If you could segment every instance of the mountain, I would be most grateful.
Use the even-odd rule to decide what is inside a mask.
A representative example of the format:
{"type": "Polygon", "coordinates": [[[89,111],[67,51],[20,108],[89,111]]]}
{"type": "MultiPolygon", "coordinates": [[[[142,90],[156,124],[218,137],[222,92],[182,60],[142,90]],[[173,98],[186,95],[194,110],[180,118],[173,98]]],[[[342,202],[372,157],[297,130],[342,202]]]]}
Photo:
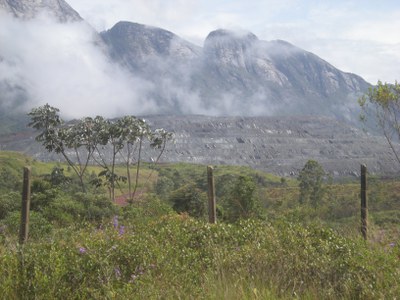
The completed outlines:
{"type": "Polygon", "coordinates": [[[130,22],[123,21],[119,22],[109,30],[101,33],[104,40],[109,46],[111,57],[120,63],[124,64],[129,67],[132,72],[138,72],[142,74],[151,74],[146,68],[154,69],[160,66],[155,65],[161,60],[168,61],[172,61],[178,65],[185,64],[199,57],[201,52],[201,48],[190,43],[180,38],[172,32],[158,28],[130,22]]]}
{"type": "Polygon", "coordinates": [[[171,104],[171,108],[159,113],[173,113],[177,114],[194,113],[184,106],[178,107],[182,100],[177,93],[172,93],[160,87],[167,85],[171,90],[180,90],[183,97],[192,94],[201,99],[202,108],[205,112],[218,113],[224,115],[325,115],[351,121],[360,113],[356,99],[371,86],[360,77],[353,74],[342,72],[315,55],[284,41],[261,41],[254,34],[247,32],[235,32],[221,29],[211,32],[206,39],[202,48],[196,46],[163,29],[127,22],[119,22],[111,29],[101,33],[104,41],[109,47],[111,56],[134,73],[156,82],[159,89],[155,94],[159,105],[163,108],[165,103],[171,104]]]}
{"type": "MultiPolygon", "coordinates": [[[[349,121],[354,125],[358,119],[359,109],[356,99],[371,86],[359,76],[340,71],[327,62],[313,54],[284,41],[262,41],[251,32],[239,32],[222,29],[211,32],[205,40],[202,47],[195,45],[164,29],[125,21],[121,21],[107,31],[93,34],[93,41],[101,51],[105,51],[109,61],[127,71],[126,77],[139,78],[147,88],[143,90],[133,84],[131,88],[143,102],[152,103],[149,112],[163,114],[244,115],[248,116],[309,115],[323,115],[349,121]]],[[[83,21],[78,13],[62,0],[0,0],[0,10],[21,19],[28,20],[43,14],[50,14],[60,22],[67,22],[83,21]]],[[[17,93],[19,97],[32,97],[29,84],[10,82],[6,79],[0,84],[0,88],[13,86],[25,93],[17,93]]],[[[0,59],[10,64],[7,57],[0,50],[0,59]]]]}
{"type": "MultiPolygon", "coordinates": [[[[146,118],[153,127],[162,127],[175,133],[176,143],[170,145],[164,157],[164,161],[184,161],[201,163],[246,165],[285,176],[298,172],[308,159],[316,159],[333,175],[357,175],[360,163],[367,163],[371,172],[380,173],[396,172],[392,153],[382,138],[367,135],[352,125],[358,125],[359,107],[356,99],[371,86],[359,76],[341,71],[317,56],[285,41],[262,41],[253,33],[218,29],[209,34],[201,47],[193,44],[164,29],[125,21],[119,22],[109,30],[100,33],[94,32],[90,39],[77,34],[77,30],[87,30],[90,36],[93,32],[73,23],[85,21],[63,0],[0,0],[0,13],[4,12],[26,22],[42,14],[50,14],[65,26],[73,26],[73,31],[54,31],[71,33],[67,38],[74,40],[74,45],[82,39],[82,43],[93,44],[78,49],[91,49],[81,55],[94,72],[99,64],[105,73],[118,69],[124,71],[100,81],[101,85],[108,87],[112,80],[124,81],[125,77],[139,80],[126,80],[134,93],[138,93],[139,105],[150,108],[153,115],[146,118]],[[144,85],[142,91],[137,85],[144,85]],[[97,57],[92,62],[91,56],[97,57]]],[[[33,139],[33,133],[20,130],[27,121],[20,114],[37,92],[30,79],[25,76],[24,68],[19,67],[20,57],[12,52],[12,45],[5,47],[0,45],[0,70],[11,70],[0,74],[0,149],[22,151],[43,160],[52,159],[33,139]]],[[[64,57],[71,57],[71,64],[80,54],[60,43],[52,54],[62,53],[62,65],[53,66],[51,76],[57,77],[70,67],[64,57]]],[[[107,98],[110,108],[120,104],[119,111],[124,114],[132,114],[138,102],[117,103],[113,98],[124,94],[118,93],[107,98]]],[[[65,85],[71,89],[87,89],[86,85],[76,81],[68,86],[69,76],[64,76],[60,86],[51,88],[55,90],[65,85]]],[[[29,58],[31,64],[40,53],[47,63],[47,53],[41,53],[40,43],[35,43],[35,52],[29,58]]],[[[94,108],[98,99],[81,99],[82,103],[89,101],[94,108]]],[[[99,77],[89,72],[95,78],[91,81],[84,81],[89,85],[99,77]]],[[[37,66],[33,63],[36,69],[46,69],[46,65],[37,66]]],[[[51,86],[52,80],[40,83],[51,86]]],[[[40,78],[41,72],[32,72],[40,78]]],[[[76,62],[72,66],[80,70],[76,62]]]]}
{"type": "Polygon", "coordinates": [[[18,18],[25,19],[32,19],[43,13],[47,13],[56,18],[58,21],[63,22],[81,21],[83,20],[80,16],[75,10],[71,8],[69,4],[63,0],[0,0],[0,9],[18,18]]]}

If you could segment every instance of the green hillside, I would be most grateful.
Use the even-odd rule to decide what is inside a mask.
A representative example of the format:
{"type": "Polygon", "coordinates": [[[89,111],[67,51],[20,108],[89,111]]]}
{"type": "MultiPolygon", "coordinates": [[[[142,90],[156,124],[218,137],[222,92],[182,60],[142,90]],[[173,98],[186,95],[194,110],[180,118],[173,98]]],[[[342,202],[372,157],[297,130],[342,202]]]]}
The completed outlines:
{"type": "MultiPolygon", "coordinates": [[[[132,203],[110,201],[107,186],[94,186],[90,184],[100,171],[100,167],[91,167],[87,174],[88,192],[82,193],[76,176],[66,165],[40,162],[20,154],[11,152],[0,152],[0,269],[0,290],[4,299],[264,299],[394,299],[400,292],[399,202],[400,181],[375,178],[369,179],[370,222],[368,242],[362,240],[359,233],[359,185],[356,181],[338,184],[325,178],[323,184],[324,191],[316,206],[299,202],[300,189],[296,180],[284,179],[247,168],[224,166],[217,166],[214,171],[217,197],[218,224],[207,224],[207,181],[206,166],[187,164],[144,164],[141,169],[138,188],[132,203]],[[27,165],[32,167],[32,191],[29,241],[21,247],[17,245],[20,215],[22,168],[27,165]]],[[[118,200],[127,192],[127,183],[122,181],[118,191],[118,200]]],[[[117,173],[123,174],[124,166],[118,166],[117,173]]]]}

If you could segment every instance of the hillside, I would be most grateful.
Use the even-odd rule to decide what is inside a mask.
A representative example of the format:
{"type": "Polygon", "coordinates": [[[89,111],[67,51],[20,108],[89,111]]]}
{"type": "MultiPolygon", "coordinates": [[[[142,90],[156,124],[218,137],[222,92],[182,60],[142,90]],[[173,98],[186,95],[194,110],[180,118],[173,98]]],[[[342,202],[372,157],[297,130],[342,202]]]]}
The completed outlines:
{"type": "Polygon", "coordinates": [[[234,299],[253,298],[291,299],[295,295],[300,298],[314,299],[395,298],[399,292],[399,248],[398,243],[399,203],[398,199],[400,184],[395,181],[369,180],[369,194],[374,200],[370,205],[369,239],[367,243],[359,237],[359,185],[354,183],[338,184],[324,183],[325,193],[316,207],[298,201],[298,189],[292,181],[279,180],[247,168],[216,168],[215,172],[218,212],[218,224],[206,223],[206,166],[165,164],[145,169],[155,171],[156,184],[125,207],[117,206],[108,199],[106,189],[91,188],[90,192],[82,194],[71,172],[66,172],[67,178],[48,176],[50,169],[61,165],[38,163],[20,154],[0,152],[0,175],[8,175],[7,180],[0,180],[0,248],[1,258],[0,289],[6,299],[45,298],[105,298],[110,295],[115,298],[163,298],[167,299],[186,298],[234,299]],[[33,177],[29,237],[23,247],[17,246],[20,217],[21,185],[5,185],[13,181],[10,175],[18,172],[23,164],[31,164],[33,177]],[[237,201],[248,203],[251,197],[261,204],[252,208],[252,215],[238,215],[236,220],[229,219],[231,205],[237,201]],[[195,215],[197,204],[202,204],[201,214],[195,215]],[[188,210],[179,211],[175,204],[179,203],[188,210]],[[247,182],[246,186],[238,186],[237,182],[247,182]]]}
{"type": "MultiPolygon", "coordinates": [[[[174,140],[169,143],[162,157],[162,162],[184,162],[219,165],[223,164],[248,166],[281,176],[296,176],[309,158],[319,161],[326,171],[334,177],[359,176],[360,164],[367,164],[370,174],[398,174],[398,165],[389,147],[383,138],[369,135],[361,130],[347,125],[332,118],[320,117],[216,117],[193,115],[195,116],[145,116],[144,118],[151,128],[163,128],[174,133],[174,140]]],[[[0,136],[0,144],[3,150],[13,150],[22,152],[44,161],[54,160],[58,161],[62,158],[48,153],[38,144],[34,141],[35,131],[27,131],[16,134],[0,136]]],[[[149,161],[157,156],[154,152],[143,153],[143,159],[149,161]]]]}

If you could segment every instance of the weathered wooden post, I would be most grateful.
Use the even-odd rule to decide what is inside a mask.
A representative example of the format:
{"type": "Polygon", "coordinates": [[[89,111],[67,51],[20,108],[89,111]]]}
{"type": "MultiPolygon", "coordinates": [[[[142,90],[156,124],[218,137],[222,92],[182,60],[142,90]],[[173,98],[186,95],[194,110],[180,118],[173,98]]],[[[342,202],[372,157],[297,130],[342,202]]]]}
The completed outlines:
{"type": "Polygon", "coordinates": [[[364,239],[365,240],[367,240],[368,222],[368,215],[367,194],[367,168],[365,164],[361,165],[361,232],[364,239]]]}
{"type": "Polygon", "coordinates": [[[21,220],[20,233],[19,240],[20,244],[22,244],[26,242],[28,238],[29,226],[29,221],[30,203],[30,199],[31,189],[30,191],[31,184],[30,179],[31,175],[31,171],[30,167],[24,167],[23,172],[23,186],[22,199],[21,220]]]}
{"type": "Polygon", "coordinates": [[[213,169],[212,165],[207,167],[208,181],[208,202],[209,222],[213,224],[215,224],[217,220],[216,219],[216,205],[215,190],[215,186],[213,173],[213,169]]]}

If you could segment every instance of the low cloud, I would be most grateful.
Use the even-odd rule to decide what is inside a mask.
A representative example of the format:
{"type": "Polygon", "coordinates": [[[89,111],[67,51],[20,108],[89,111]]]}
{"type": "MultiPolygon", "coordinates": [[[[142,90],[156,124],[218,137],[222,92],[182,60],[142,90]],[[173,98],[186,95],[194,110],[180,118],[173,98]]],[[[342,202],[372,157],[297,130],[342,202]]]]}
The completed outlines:
{"type": "MultiPolygon", "coordinates": [[[[10,86],[19,87],[27,92],[27,101],[24,105],[25,110],[46,103],[61,109],[66,117],[77,117],[100,114],[108,117],[112,117],[122,114],[141,114],[153,111],[155,106],[154,102],[145,97],[146,93],[153,88],[153,84],[142,79],[137,78],[116,64],[110,62],[107,56],[99,46],[94,44],[99,42],[95,31],[84,22],[66,23],[60,24],[44,14],[33,20],[24,21],[2,14],[0,18],[0,82],[10,86]]],[[[10,99],[2,99],[2,103],[10,106],[10,99]]]]}

